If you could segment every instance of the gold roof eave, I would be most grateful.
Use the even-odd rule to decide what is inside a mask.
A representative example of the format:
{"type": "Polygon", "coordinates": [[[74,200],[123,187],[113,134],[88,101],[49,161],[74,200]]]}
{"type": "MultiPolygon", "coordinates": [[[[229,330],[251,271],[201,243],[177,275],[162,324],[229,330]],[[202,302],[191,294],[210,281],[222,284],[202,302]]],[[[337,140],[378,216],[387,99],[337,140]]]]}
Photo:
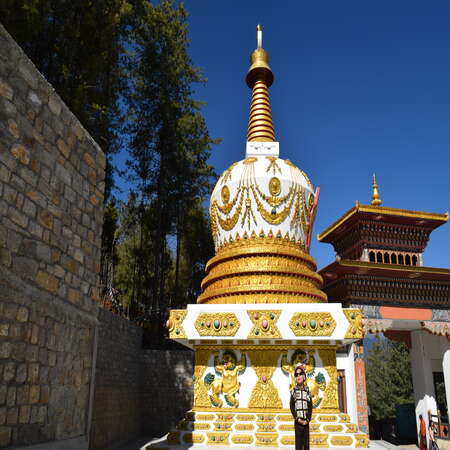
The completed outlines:
{"type": "Polygon", "coordinates": [[[333,268],[338,266],[359,269],[367,269],[365,270],[373,269],[381,271],[397,271],[402,272],[417,273],[425,275],[429,274],[438,275],[442,275],[450,278],[450,269],[421,266],[408,266],[395,264],[375,263],[377,262],[358,261],[345,259],[341,259],[330,264],[319,270],[319,274],[323,276],[333,268]]]}
{"type": "Polygon", "coordinates": [[[321,233],[317,235],[317,239],[322,242],[354,215],[359,212],[370,213],[376,215],[384,215],[410,218],[436,221],[442,224],[447,222],[449,216],[448,212],[444,214],[438,213],[431,213],[420,211],[414,211],[388,207],[368,205],[361,205],[357,204],[321,233]]]}

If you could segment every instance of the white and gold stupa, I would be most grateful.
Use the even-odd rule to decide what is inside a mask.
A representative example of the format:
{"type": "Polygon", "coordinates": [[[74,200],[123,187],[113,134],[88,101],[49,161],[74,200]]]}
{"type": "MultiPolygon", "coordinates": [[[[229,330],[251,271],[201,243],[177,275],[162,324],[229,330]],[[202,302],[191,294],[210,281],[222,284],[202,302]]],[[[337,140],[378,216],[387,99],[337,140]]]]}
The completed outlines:
{"type": "MultiPolygon", "coordinates": [[[[268,54],[262,47],[262,32],[258,25],[256,50],[251,54],[251,66],[245,78],[252,94],[245,159],[234,163],[221,175],[212,193],[210,211],[216,254],[208,263],[197,304],[188,305],[187,310],[172,310],[168,323],[169,337],[195,350],[193,406],[176,430],[168,434],[166,446],[182,445],[256,446],[285,447],[295,444],[293,421],[289,408],[290,389],[294,366],[304,361],[314,407],[310,430],[312,447],[368,447],[368,436],[357,429],[355,413],[344,413],[339,409],[338,388],[338,368],[348,372],[347,380],[354,380],[351,344],[363,337],[362,316],[358,309],[343,309],[339,303],[327,303],[327,297],[321,290],[322,280],[316,269],[315,261],[309,254],[312,227],[316,210],[319,189],[315,190],[306,174],[290,161],[279,158],[279,144],[275,139],[268,90],[273,81],[273,74],[268,64],[268,54]]],[[[346,409],[356,411],[355,388],[347,387],[346,409]]]]}

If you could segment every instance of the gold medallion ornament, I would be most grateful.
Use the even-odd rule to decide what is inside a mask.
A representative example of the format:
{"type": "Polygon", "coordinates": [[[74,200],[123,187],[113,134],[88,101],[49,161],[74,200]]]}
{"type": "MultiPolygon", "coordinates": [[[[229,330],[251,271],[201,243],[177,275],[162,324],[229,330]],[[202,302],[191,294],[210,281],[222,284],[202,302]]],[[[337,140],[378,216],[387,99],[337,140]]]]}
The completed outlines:
{"type": "Polygon", "coordinates": [[[276,197],[277,196],[281,193],[281,183],[278,177],[272,177],[269,182],[269,191],[271,195],[276,197]]]}
{"type": "Polygon", "coordinates": [[[343,426],[338,424],[332,424],[330,425],[324,425],[323,427],[323,431],[328,432],[342,432],[343,430],[343,426]]]}
{"type": "Polygon", "coordinates": [[[233,437],[231,439],[233,443],[238,444],[252,444],[254,440],[253,436],[251,435],[233,435],[233,437]]]}
{"type": "Polygon", "coordinates": [[[276,325],[276,323],[281,313],[281,310],[248,310],[247,312],[251,321],[252,321],[253,325],[252,329],[246,339],[276,338],[280,338],[281,336],[280,332],[276,325]]]}
{"type": "Polygon", "coordinates": [[[363,319],[362,315],[361,310],[357,309],[342,309],[345,315],[350,324],[348,328],[345,337],[346,338],[356,339],[354,338],[363,339],[364,337],[364,332],[363,319]]]}
{"type": "Polygon", "coordinates": [[[209,423],[204,422],[200,422],[198,423],[194,423],[193,425],[193,429],[196,430],[209,430],[211,426],[209,423]]]}
{"type": "Polygon", "coordinates": [[[235,429],[238,431],[250,431],[254,430],[254,425],[249,423],[245,423],[243,424],[237,424],[235,425],[235,429]]]}
{"type": "Polygon", "coordinates": [[[236,419],[240,421],[251,421],[255,420],[255,416],[253,415],[241,414],[236,416],[236,419]]]}
{"type": "Polygon", "coordinates": [[[224,185],[221,191],[221,195],[222,201],[224,204],[228,204],[230,199],[230,191],[227,185],[224,185]]]}
{"type": "Polygon", "coordinates": [[[310,443],[311,447],[328,447],[328,434],[321,434],[317,433],[319,434],[310,434],[310,443]]]}
{"type": "Polygon", "coordinates": [[[229,438],[230,433],[229,433],[208,432],[207,435],[208,438],[207,445],[229,445],[228,436],[229,438]]]}
{"type": "Polygon", "coordinates": [[[241,324],[234,313],[201,313],[197,318],[195,322],[195,327],[200,336],[235,336],[241,324]]]}
{"type": "Polygon", "coordinates": [[[186,338],[186,335],[182,326],[182,323],[185,318],[187,314],[187,310],[170,310],[169,318],[166,325],[168,329],[170,338],[175,339],[186,338]]]}
{"type": "Polygon", "coordinates": [[[326,312],[306,312],[302,313],[294,313],[288,325],[296,336],[331,336],[333,333],[336,326],[336,322],[330,313],[326,312]]]}
{"type": "Polygon", "coordinates": [[[277,443],[278,435],[277,433],[256,433],[256,445],[259,446],[263,446],[278,447],[277,443]]]}
{"type": "Polygon", "coordinates": [[[353,437],[351,436],[341,436],[337,435],[331,437],[331,443],[333,446],[340,447],[344,447],[351,446],[353,443],[353,437]]]}

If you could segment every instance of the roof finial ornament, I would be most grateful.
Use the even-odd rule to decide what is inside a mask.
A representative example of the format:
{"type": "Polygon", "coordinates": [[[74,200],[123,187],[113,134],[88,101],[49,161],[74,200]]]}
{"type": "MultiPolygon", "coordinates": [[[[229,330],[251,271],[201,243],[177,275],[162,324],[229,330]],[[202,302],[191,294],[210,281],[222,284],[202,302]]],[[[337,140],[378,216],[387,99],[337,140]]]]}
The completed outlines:
{"type": "Polygon", "coordinates": [[[256,141],[257,142],[274,142],[275,138],[268,92],[268,88],[272,85],[274,78],[273,73],[269,66],[269,57],[266,51],[262,47],[262,30],[261,25],[257,25],[257,47],[251,55],[250,60],[251,65],[246,76],[247,85],[252,89],[252,96],[247,137],[248,142],[256,141]]]}
{"type": "Polygon", "coordinates": [[[262,48],[262,28],[260,24],[258,24],[257,27],[257,48],[262,48]]]}
{"type": "Polygon", "coordinates": [[[372,196],[372,200],[371,204],[374,206],[380,206],[382,202],[381,201],[378,190],[378,187],[375,174],[373,174],[373,186],[372,184],[373,189],[372,196]]]}

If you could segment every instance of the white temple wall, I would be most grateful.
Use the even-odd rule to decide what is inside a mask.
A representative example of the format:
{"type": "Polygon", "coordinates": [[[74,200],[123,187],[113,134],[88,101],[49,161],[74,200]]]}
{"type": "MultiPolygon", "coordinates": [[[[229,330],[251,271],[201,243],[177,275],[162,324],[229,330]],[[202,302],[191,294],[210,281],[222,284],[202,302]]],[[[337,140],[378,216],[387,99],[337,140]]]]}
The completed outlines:
{"type": "MultiPolygon", "coordinates": [[[[445,337],[439,336],[435,336],[423,330],[411,331],[411,368],[415,402],[416,408],[416,417],[417,429],[419,429],[419,415],[422,415],[428,427],[428,413],[430,410],[432,414],[437,414],[437,409],[433,379],[433,372],[438,372],[442,371],[444,354],[450,350],[450,343],[445,337]]],[[[450,391],[447,388],[447,400],[450,391]]],[[[448,380],[450,375],[446,375],[448,380]]]]}
{"type": "Polygon", "coordinates": [[[349,415],[352,423],[357,423],[357,416],[356,393],[356,386],[354,364],[354,358],[353,345],[350,344],[348,354],[341,353],[337,353],[337,370],[345,370],[346,388],[347,412],[349,415]]]}

